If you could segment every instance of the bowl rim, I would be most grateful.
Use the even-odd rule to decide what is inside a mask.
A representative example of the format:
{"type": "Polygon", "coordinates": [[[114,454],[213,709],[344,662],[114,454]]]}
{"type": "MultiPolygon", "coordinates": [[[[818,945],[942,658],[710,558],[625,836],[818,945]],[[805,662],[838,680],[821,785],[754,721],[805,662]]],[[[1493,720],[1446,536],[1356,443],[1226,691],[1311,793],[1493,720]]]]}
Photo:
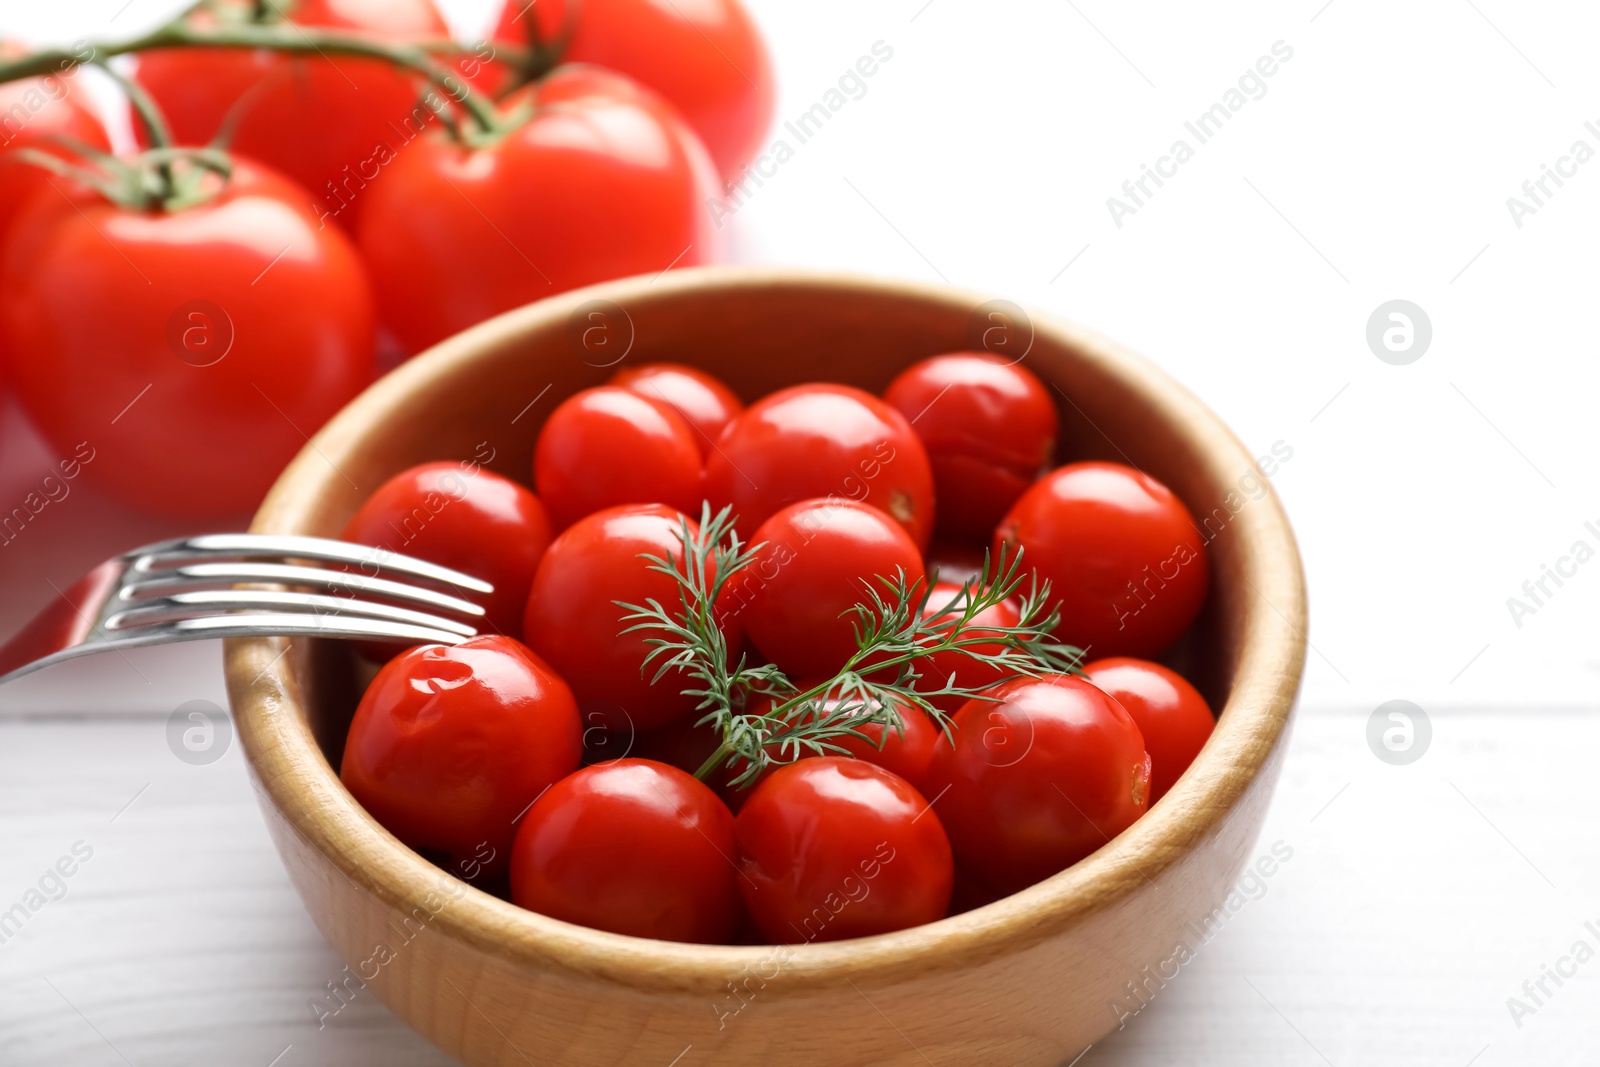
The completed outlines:
{"type": "MultiPolygon", "coordinates": [[[[1207,746],[1172,790],[1141,819],[1089,857],[1027,889],[965,913],[897,932],[858,939],[787,946],[711,946],[658,941],[592,930],[528,911],[469,886],[429,922],[438,932],[515,966],[566,972],[649,991],[684,990],[721,995],[729,978],[782,956],[786,982],[800,989],[970,967],[1053,937],[1154,879],[1219,828],[1278,750],[1296,697],[1306,656],[1306,597],[1301,562],[1292,529],[1269,479],[1260,478],[1267,492],[1234,517],[1244,539],[1240,578],[1254,587],[1243,611],[1234,684],[1207,746]]],[[[224,667],[241,744],[262,796],[301,838],[355,886],[399,912],[411,911],[447,875],[396,840],[355,802],[318,746],[299,705],[285,638],[228,640],[224,667]]],[[[991,298],[955,287],[842,272],[718,265],[623,279],[560,294],[489,319],[413,358],[371,385],[314,436],[278,478],[251,524],[255,532],[287,532],[310,515],[301,484],[326,478],[335,456],[392,407],[523,334],[561,324],[586,301],[679,300],[707,290],[786,288],[907,299],[971,311],[991,298]]],[[[1254,458],[1213,412],[1156,365],[1089,330],[1030,309],[1035,336],[1042,331],[1145,393],[1208,465],[1258,472],[1254,458]]]]}

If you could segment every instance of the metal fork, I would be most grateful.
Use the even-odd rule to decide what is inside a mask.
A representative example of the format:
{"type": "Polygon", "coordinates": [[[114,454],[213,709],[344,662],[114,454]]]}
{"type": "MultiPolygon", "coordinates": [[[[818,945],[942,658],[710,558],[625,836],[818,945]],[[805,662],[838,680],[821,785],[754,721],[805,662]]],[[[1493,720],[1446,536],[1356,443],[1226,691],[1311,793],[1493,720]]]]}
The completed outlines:
{"type": "Polygon", "coordinates": [[[0,649],[0,684],[54,663],[98,652],[197,639],[273,635],[306,635],[414,643],[456,644],[477,635],[485,608],[459,594],[491,595],[491,584],[447,568],[377,548],[314,537],[244,534],[213,534],[156,543],[107,560],[71,586],[0,649]]]}

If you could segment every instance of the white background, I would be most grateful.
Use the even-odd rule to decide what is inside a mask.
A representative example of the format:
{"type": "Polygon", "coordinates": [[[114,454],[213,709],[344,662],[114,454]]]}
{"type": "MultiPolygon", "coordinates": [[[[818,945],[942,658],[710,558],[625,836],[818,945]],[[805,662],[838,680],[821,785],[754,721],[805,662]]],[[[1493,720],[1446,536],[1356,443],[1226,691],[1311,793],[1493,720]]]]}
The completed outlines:
{"type": "MultiPolygon", "coordinates": [[[[730,221],[740,258],[944,280],[1084,322],[1153,357],[1214,407],[1257,453],[1280,441],[1294,449],[1274,480],[1300,536],[1311,588],[1313,649],[1290,763],[1261,848],[1282,838],[1296,857],[1128,1030],[1089,1052],[1082,1063],[1572,1063],[1600,1037],[1600,961],[1516,1027],[1504,1001],[1568,950],[1600,912],[1600,852],[1591,793],[1600,561],[1588,564],[1518,628],[1505,603],[1581,537],[1599,549],[1600,500],[1592,470],[1597,365],[1593,326],[1600,160],[1590,161],[1517,227],[1505,203],[1581,138],[1600,152],[1600,75],[1589,56],[1600,18],[1580,5],[1484,1],[1178,4],[945,0],[752,2],[775,54],[781,92],[775,133],[796,149],[730,221]],[[1415,700],[1433,718],[1433,749],[1409,768],[1381,764],[1363,741],[1368,713],[1390,698],[1415,700]],[[1432,347],[1410,366],[1381,363],[1364,340],[1369,314],[1396,297],[1418,303],[1432,320],[1432,347]],[[801,145],[783,131],[880,40],[894,55],[816,137],[801,145]],[[1206,144],[1184,130],[1280,40],[1294,54],[1206,144]],[[1119,228],[1105,203],[1181,136],[1196,154],[1119,228]]],[[[173,761],[161,737],[167,712],[187,698],[223,700],[215,649],[194,647],[49,673],[0,696],[1,906],[80,836],[100,842],[71,894],[0,951],[0,1059],[9,1062],[262,1062],[302,1063],[435,1062],[434,1054],[369,1002],[317,1035],[303,1004],[338,967],[297,905],[262,831],[237,752],[204,769],[173,761]],[[150,787],[114,824],[106,820],[145,783],[150,787]]],[[[164,530],[78,490],[0,555],[0,633],[95,559],[164,530]]],[[[158,0],[25,5],[5,0],[0,33],[40,40],[137,32],[175,6],[158,0]]],[[[0,438],[0,504],[22,496],[51,459],[12,414],[0,438]]],[[[490,3],[448,4],[461,35],[480,34],[490,3]]]]}

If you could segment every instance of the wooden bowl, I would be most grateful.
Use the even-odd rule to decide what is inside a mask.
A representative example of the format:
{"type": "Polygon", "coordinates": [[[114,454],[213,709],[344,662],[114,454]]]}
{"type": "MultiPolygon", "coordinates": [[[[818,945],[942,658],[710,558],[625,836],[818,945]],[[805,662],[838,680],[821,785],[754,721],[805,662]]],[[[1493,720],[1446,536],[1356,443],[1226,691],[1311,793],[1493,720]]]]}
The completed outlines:
{"type": "Polygon", "coordinates": [[[350,966],[323,1002],[331,1014],[363,984],[431,1042],[470,1065],[613,1064],[918,1065],[1060,1064],[1126,1021],[1200,945],[1251,852],[1278,774],[1305,653],[1306,602],[1298,553],[1288,521],[1251,455],[1207,407],[1149,363],[1084,330],[945,287],[791,270],[710,268],[610,283],[525,306],[447,341],[376,383],[325,427],[281,476],[254,521],[254,531],[336,536],[365,496],[391,474],[425,460],[479,456],[497,471],[526,482],[539,424],[563,397],[607,378],[621,359],[686,361],[719,375],[748,401],[786,384],[826,379],[880,391],[901,368],[924,356],[983,345],[1018,356],[1060,396],[1065,459],[1108,458],[1137,465],[1173,488],[1207,529],[1214,589],[1185,649],[1192,676],[1221,714],[1216,731],[1188,773],[1145,817],[1090,857],[1028,890],[950,919],[884,936],[780,948],[683,945],[612,935],[530,913],[451,879],[386,833],[343,788],[335,771],[359,690],[350,650],[338,641],[262,639],[230,641],[225,666],[236,723],[274,840],[314,922],[350,966]]]}

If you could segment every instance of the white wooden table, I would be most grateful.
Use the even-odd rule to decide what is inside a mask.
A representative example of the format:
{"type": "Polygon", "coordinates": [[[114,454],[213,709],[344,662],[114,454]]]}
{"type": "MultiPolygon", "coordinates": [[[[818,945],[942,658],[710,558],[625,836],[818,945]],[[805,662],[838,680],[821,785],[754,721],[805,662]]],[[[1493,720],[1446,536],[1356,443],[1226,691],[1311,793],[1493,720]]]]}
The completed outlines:
{"type": "MultiPolygon", "coordinates": [[[[1497,1064],[1590,1062],[1600,1034],[1600,959],[1587,963],[1517,1027],[1505,1004],[1582,939],[1598,949],[1600,920],[1600,839],[1585,829],[1600,720],[1572,712],[1435,715],[1433,744],[1420,761],[1402,768],[1383,764],[1365,746],[1365,713],[1301,709],[1285,777],[1257,851],[1293,850],[1273,876],[1245,885],[1216,934],[1123,1030],[1088,1052],[1082,1064],[1497,1064]]],[[[185,765],[166,747],[166,715],[0,721],[0,907],[9,907],[78,841],[93,855],[0,951],[0,1063],[19,1064],[421,1065],[449,1062],[366,995],[319,1029],[309,1003],[343,967],[308,920],[269,842],[237,749],[210,766],[185,765]]]]}
{"type": "MultiPolygon", "coordinates": [[[[1512,4],[1499,0],[1388,6],[1371,0],[1118,5],[1102,0],[878,0],[874,3],[751,1],[774,46],[780,78],[779,125],[811,108],[876,41],[894,50],[865,88],[747,196],[727,229],[738,257],[941,279],[1086,322],[1160,361],[1220,412],[1254,451],[1293,449],[1274,479],[1301,537],[1311,587],[1314,647],[1285,773],[1259,849],[1281,841],[1293,858],[1245,895],[1215,938],[1127,1026],[1080,1060],[1081,1064],[1591,1064],[1600,1031],[1600,899],[1596,626],[1600,570],[1580,568],[1517,623],[1507,605],[1600,521],[1595,479],[1593,294],[1600,289],[1600,164],[1583,165],[1516,220],[1506,202],[1593,134],[1600,75],[1589,54],[1600,14],[1574,3],[1512,4]],[[1108,202],[1159,160],[1279,42],[1293,52],[1168,179],[1115,219],[1108,202]],[[1371,710],[1394,697],[1423,705],[1435,730],[1430,750],[1408,767],[1381,763],[1365,742],[1371,710]],[[1405,367],[1379,360],[1365,338],[1370,315],[1397,297],[1421,305],[1433,326],[1430,350],[1405,367]],[[1512,996],[1536,1009],[1513,1019],[1512,996]]],[[[307,920],[268,841],[237,749],[208,767],[182,764],[165,745],[166,717],[186,699],[222,700],[216,649],[200,646],[95,662],[0,690],[0,919],[60,863],[74,870],[0,947],[0,1064],[436,1064],[444,1059],[364,996],[319,1031],[307,1004],[342,967],[307,920]]],[[[100,557],[183,527],[112,506],[82,486],[0,551],[0,634],[100,557]]],[[[149,27],[173,0],[97,1],[5,6],[0,34],[59,40],[149,27]]],[[[0,510],[23,498],[53,458],[1,404],[0,510]]],[[[491,0],[444,4],[470,36],[491,0]]]]}

